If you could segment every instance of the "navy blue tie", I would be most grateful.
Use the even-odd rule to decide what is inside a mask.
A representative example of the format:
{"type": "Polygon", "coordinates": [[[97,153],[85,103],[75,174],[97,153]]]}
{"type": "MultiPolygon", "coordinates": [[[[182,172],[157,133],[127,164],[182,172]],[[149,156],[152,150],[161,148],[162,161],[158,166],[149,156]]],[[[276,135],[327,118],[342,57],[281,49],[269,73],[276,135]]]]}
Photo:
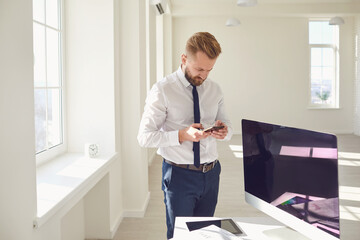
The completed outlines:
{"type": "MultiPolygon", "coordinates": [[[[196,86],[193,85],[193,90],[192,90],[194,106],[194,123],[200,123],[200,117],[199,100],[198,93],[196,87],[196,86]]],[[[200,142],[193,142],[194,160],[194,165],[197,167],[201,166],[200,165],[200,142]]]]}

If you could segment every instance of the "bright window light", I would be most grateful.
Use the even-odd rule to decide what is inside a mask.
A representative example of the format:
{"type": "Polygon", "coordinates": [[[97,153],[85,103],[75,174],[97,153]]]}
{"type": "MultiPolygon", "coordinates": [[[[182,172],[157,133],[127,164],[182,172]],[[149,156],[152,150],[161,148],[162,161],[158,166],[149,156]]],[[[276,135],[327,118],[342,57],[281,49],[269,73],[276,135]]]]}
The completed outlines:
{"type": "Polygon", "coordinates": [[[346,160],[339,159],[338,162],[339,165],[344,166],[360,166],[360,161],[346,160]]]}
{"type": "Polygon", "coordinates": [[[348,159],[360,160],[360,153],[344,152],[339,152],[338,154],[339,158],[348,159]]]}
{"type": "Polygon", "coordinates": [[[63,143],[63,102],[62,65],[62,39],[63,31],[61,27],[61,0],[33,0],[33,39],[34,61],[34,85],[35,119],[35,129],[36,153],[45,152],[63,143]]]}
{"type": "Polygon", "coordinates": [[[238,151],[242,152],[243,150],[243,146],[241,145],[229,145],[229,148],[233,151],[238,151]]]}
{"type": "Polygon", "coordinates": [[[233,153],[236,158],[241,158],[242,160],[243,156],[243,146],[241,145],[229,145],[229,147],[233,152],[233,153]]]}
{"type": "Polygon", "coordinates": [[[340,204],[340,219],[348,220],[353,221],[360,221],[360,209],[359,207],[345,206],[341,206],[340,204]]]}
{"type": "Polygon", "coordinates": [[[329,21],[319,20],[309,20],[309,36],[310,58],[310,106],[315,107],[321,107],[325,108],[332,107],[338,107],[339,104],[338,99],[338,73],[339,47],[338,49],[339,35],[338,26],[329,25],[329,21]]]}
{"type": "Polygon", "coordinates": [[[360,187],[341,186],[340,186],[339,193],[339,198],[343,200],[358,201],[360,201],[360,187]]]}

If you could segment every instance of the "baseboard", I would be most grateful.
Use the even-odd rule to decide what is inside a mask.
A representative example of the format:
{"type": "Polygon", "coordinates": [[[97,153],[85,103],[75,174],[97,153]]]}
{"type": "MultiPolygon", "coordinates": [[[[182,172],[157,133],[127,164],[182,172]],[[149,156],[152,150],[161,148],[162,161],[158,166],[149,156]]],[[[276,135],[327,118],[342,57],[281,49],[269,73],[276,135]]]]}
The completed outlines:
{"type": "Polygon", "coordinates": [[[115,222],[111,228],[110,233],[111,239],[114,239],[116,233],[124,217],[124,213],[122,212],[117,218],[115,222]]]}
{"type": "Polygon", "coordinates": [[[145,216],[145,214],[150,198],[150,192],[148,192],[148,193],[142,208],[141,210],[125,210],[123,214],[124,219],[126,217],[141,218],[145,216]]]}
{"type": "MultiPolygon", "coordinates": [[[[134,213],[134,211],[127,211],[123,211],[117,218],[113,225],[112,226],[110,230],[110,234],[111,238],[108,240],[113,240],[118,230],[121,223],[125,216],[125,215],[129,215],[125,217],[141,217],[139,216],[140,214],[138,213],[142,211],[135,211],[137,213],[134,213]]],[[[146,207],[144,212],[143,215],[145,215],[146,209],[150,198],[149,193],[145,203],[146,207]]],[[[92,239],[85,239],[88,240],[94,240],[92,239]]],[[[103,239],[101,240],[105,240],[107,239],[103,239]]],[[[97,240],[99,239],[94,239],[97,240]]]]}

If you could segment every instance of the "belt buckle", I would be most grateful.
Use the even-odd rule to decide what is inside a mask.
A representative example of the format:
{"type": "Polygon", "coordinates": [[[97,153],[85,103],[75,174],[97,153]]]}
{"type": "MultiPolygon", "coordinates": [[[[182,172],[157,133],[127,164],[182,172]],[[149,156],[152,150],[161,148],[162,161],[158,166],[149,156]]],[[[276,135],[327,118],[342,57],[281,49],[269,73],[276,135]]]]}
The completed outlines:
{"type": "Polygon", "coordinates": [[[211,170],[213,168],[209,167],[208,169],[208,166],[212,166],[214,164],[212,163],[208,164],[204,164],[203,167],[202,172],[205,173],[211,170]]]}

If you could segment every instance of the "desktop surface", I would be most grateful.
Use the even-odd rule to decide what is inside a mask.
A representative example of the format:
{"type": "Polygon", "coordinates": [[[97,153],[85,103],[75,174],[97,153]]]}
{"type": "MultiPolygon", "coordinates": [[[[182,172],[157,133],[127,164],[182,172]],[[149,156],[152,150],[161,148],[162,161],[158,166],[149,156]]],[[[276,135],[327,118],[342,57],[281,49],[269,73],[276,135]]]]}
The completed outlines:
{"type": "MultiPolygon", "coordinates": [[[[234,217],[236,218],[231,218],[245,232],[246,236],[238,237],[239,239],[250,240],[289,240],[287,239],[296,240],[310,240],[300,233],[295,231],[292,229],[285,226],[281,223],[269,217],[234,217]]],[[[226,218],[208,217],[176,217],[174,233],[174,239],[186,239],[189,232],[187,227],[186,222],[193,221],[200,221],[211,220],[224,219],[226,218]]]]}

